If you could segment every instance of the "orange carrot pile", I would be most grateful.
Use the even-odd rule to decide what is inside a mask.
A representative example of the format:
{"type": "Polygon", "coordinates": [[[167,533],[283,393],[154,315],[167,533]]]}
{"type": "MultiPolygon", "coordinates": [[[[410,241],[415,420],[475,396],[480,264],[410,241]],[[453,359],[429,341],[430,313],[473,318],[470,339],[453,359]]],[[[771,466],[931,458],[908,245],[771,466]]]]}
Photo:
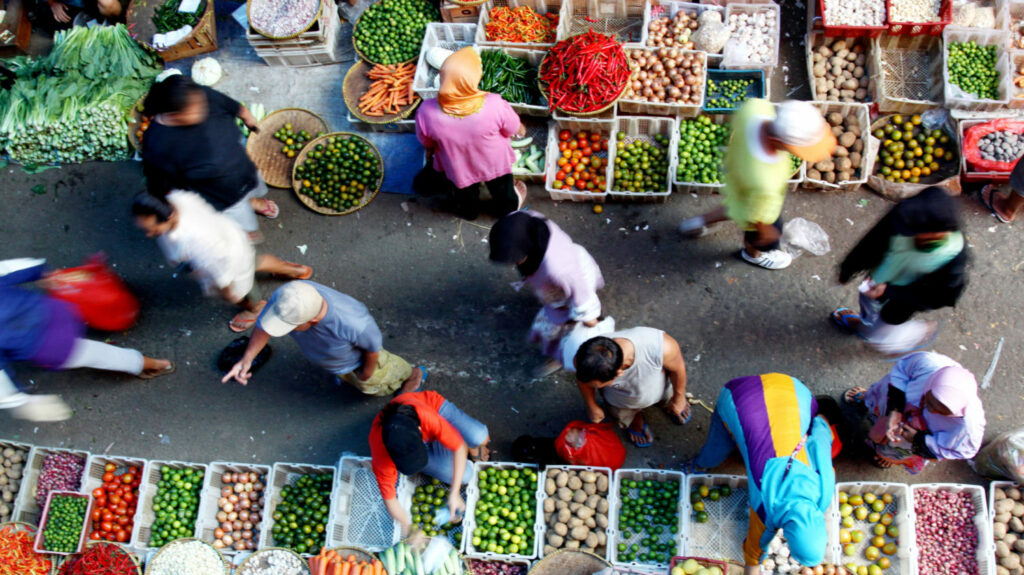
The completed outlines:
{"type": "Polygon", "coordinates": [[[371,562],[357,560],[355,554],[344,557],[333,550],[321,549],[319,554],[309,559],[309,565],[313,575],[387,575],[381,562],[375,559],[371,562]]]}
{"type": "Polygon", "coordinates": [[[403,107],[413,103],[415,96],[412,89],[415,67],[414,62],[401,65],[376,65],[367,73],[367,77],[373,80],[368,91],[359,100],[359,111],[367,116],[381,116],[398,113],[403,107]]]}

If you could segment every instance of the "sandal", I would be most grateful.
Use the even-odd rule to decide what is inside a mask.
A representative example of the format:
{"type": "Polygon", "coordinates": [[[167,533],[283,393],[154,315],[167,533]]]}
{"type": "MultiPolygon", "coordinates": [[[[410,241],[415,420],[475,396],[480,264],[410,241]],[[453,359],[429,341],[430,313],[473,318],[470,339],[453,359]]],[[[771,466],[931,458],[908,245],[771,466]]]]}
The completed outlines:
{"type": "Polygon", "coordinates": [[[279,206],[273,200],[265,199],[264,202],[264,207],[261,209],[254,209],[255,213],[272,220],[278,218],[280,211],[279,206]]]}
{"type": "Polygon", "coordinates": [[[864,404],[867,389],[860,387],[849,388],[842,397],[847,404],[856,405],[860,405],[864,404]]]}
{"type": "Polygon", "coordinates": [[[229,323],[229,327],[233,332],[240,333],[244,332],[250,329],[256,321],[256,317],[245,319],[240,317],[243,312],[239,312],[229,323]]]}
{"type": "Polygon", "coordinates": [[[647,437],[652,437],[649,426],[645,421],[640,432],[635,431],[630,428],[626,428],[627,431],[634,446],[638,448],[649,448],[654,442],[647,437]]]}
{"type": "Polygon", "coordinates": [[[1002,223],[1010,223],[1010,221],[1003,217],[996,209],[994,205],[994,196],[998,191],[998,187],[991,184],[988,184],[982,188],[980,195],[980,199],[982,203],[991,213],[996,219],[1002,223]]]}
{"type": "Polygon", "coordinates": [[[841,307],[833,311],[830,316],[831,321],[842,330],[848,334],[862,336],[857,328],[849,323],[849,318],[855,318],[862,321],[861,316],[849,308],[841,307]]]}
{"type": "Polygon", "coordinates": [[[876,454],[874,458],[873,463],[876,467],[883,469],[889,469],[893,467],[897,464],[881,456],[876,454]]]}
{"type": "Polygon", "coordinates": [[[293,276],[282,274],[272,274],[274,277],[287,280],[308,280],[313,274],[313,267],[291,262],[285,262],[287,265],[302,268],[306,271],[297,276],[293,276]]]}
{"type": "Polygon", "coordinates": [[[148,372],[145,370],[136,376],[139,378],[146,380],[164,375],[168,375],[175,372],[176,366],[173,362],[169,362],[168,366],[162,369],[155,370],[148,372]]]}

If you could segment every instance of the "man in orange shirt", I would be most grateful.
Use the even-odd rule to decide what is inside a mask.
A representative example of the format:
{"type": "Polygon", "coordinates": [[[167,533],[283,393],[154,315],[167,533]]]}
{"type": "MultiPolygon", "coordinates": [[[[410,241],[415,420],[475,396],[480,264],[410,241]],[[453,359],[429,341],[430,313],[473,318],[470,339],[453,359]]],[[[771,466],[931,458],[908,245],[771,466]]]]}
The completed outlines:
{"type": "MultiPolygon", "coordinates": [[[[483,460],[487,460],[489,435],[485,425],[467,415],[437,392],[423,391],[402,394],[392,400],[374,419],[369,438],[373,469],[385,505],[390,515],[401,524],[403,537],[408,536],[412,525],[408,512],[398,503],[396,487],[400,473],[410,475],[421,472],[451,485],[467,484],[474,474],[473,467],[466,464],[469,456],[483,460]]],[[[452,523],[460,521],[466,506],[459,489],[450,489],[448,507],[452,523]]]]}

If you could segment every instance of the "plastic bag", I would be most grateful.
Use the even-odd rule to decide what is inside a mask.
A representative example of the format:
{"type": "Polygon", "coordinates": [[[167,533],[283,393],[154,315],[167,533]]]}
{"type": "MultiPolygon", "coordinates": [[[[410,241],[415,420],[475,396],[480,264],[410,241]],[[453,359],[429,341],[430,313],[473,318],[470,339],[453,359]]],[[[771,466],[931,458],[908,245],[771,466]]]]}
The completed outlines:
{"type": "Polygon", "coordinates": [[[1002,478],[1009,479],[1020,485],[1024,485],[1024,427],[1000,435],[988,444],[984,446],[970,463],[973,470],[980,475],[991,478],[1002,478]]]}
{"type": "Polygon", "coordinates": [[[827,254],[830,250],[829,235],[816,223],[799,217],[785,223],[782,239],[782,248],[793,255],[797,255],[805,250],[816,256],[827,254]]]}
{"type": "Polygon", "coordinates": [[[50,275],[47,290],[52,297],[72,304],[77,308],[86,324],[92,328],[105,331],[119,331],[128,329],[135,324],[140,310],[140,303],[117,274],[107,265],[106,256],[101,253],[89,257],[83,266],[58,270],[50,275]]]}
{"type": "Polygon", "coordinates": [[[623,465],[626,455],[626,451],[613,423],[602,423],[594,424],[576,420],[569,423],[555,441],[555,448],[561,458],[571,465],[577,465],[601,467],[607,467],[615,471],[623,465]]]}
{"type": "Polygon", "coordinates": [[[1024,133],[1024,121],[1009,119],[999,119],[969,127],[964,134],[963,153],[968,164],[977,171],[992,172],[1011,172],[1016,164],[1016,160],[1012,162],[1002,162],[984,159],[978,146],[981,139],[991,133],[1001,131],[1011,131],[1019,134],[1024,133]]]}

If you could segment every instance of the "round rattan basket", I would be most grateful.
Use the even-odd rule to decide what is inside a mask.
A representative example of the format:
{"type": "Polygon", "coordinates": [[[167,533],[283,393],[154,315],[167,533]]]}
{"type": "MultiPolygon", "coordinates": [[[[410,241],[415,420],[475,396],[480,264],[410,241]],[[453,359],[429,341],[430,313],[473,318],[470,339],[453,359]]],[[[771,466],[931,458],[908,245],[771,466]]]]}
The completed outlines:
{"type": "Polygon", "coordinates": [[[527,575],[591,575],[603,569],[612,567],[611,563],[598,556],[587,552],[572,550],[559,550],[536,562],[529,571],[527,575]]]}
{"type": "Polygon", "coordinates": [[[156,10],[164,4],[166,0],[132,0],[126,12],[126,21],[129,29],[137,42],[154,51],[166,62],[177,60],[217,50],[216,20],[213,0],[207,0],[204,12],[189,35],[162,51],[156,49],[152,44],[152,39],[157,30],[152,20],[156,10]]]}
{"type": "Polygon", "coordinates": [[[263,555],[270,551],[275,551],[292,556],[302,565],[302,573],[310,574],[309,563],[297,553],[290,549],[279,547],[265,547],[254,552],[243,560],[241,564],[235,569],[235,574],[241,574],[246,573],[246,568],[251,568],[255,572],[267,572],[268,566],[261,566],[263,555]]]}
{"type": "MultiPolygon", "coordinates": [[[[180,538],[170,542],[161,547],[151,559],[146,562],[145,575],[154,575],[153,566],[161,555],[172,546],[176,544],[180,544],[190,542],[198,542],[209,548],[219,559],[224,567],[223,575],[229,575],[231,567],[230,563],[223,555],[220,551],[208,543],[196,538],[180,538]]],[[[212,573],[204,573],[204,575],[219,575],[212,573]]]]}
{"type": "Polygon", "coordinates": [[[453,3],[462,6],[470,7],[483,5],[487,0],[474,0],[470,1],[460,0],[452,0],[453,3]]]}
{"type": "Polygon", "coordinates": [[[355,557],[357,561],[363,561],[372,562],[378,558],[372,553],[366,550],[356,547],[335,547],[328,550],[334,551],[341,557],[346,558],[351,555],[355,557]]]}
{"type": "MultiPolygon", "coordinates": [[[[555,108],[560,111],[570,115],[584,117],[598,115],[606,111],[615,106],[622,97],[629,84],[628,78],[623,84],[616,96],[608,104],[597,110],[586,112],[576,112],[560,108],[555,108]]],[[[545,84],[539,78],[541,72],[548,56],[546,53],[538,67],[538,85],[540,92],[549,103],[551,99],[545,84]]]]}
{"type": "MultiPolygon", "coordinates": [[[[135,567],[135,573],[141,575],[143,571],[140,560],[135,554],[130,551],[123,545],[115,542],[105,541],[91,541],[86,542],[85,549],[101,545],[107,545],[116,548],[119,553],[127,556],[135,567]]],[[[61,557],[60,563],[55,565],[55,572],[62,566],[78,556],[75,555],[61,557]]]]}
{"type": "MultiPolygon", "coordinates": [[[[308,31],[320,17],[323,9],[323,1],[318,2],[317,8],[309,21],[305,23],[303,27],[294,33],[280,36],[276,36],[260,29],[256,26],[251,15],[252,6],[254,2],[259,0],[252,0],[246,3],[246,14],[249,25],[254,30],[261,35],[272,40],[284,40],[296,37],[308,31]]],[[[268,3],[271,0],[261,0],[268,3]]]]}
{"type": "Polygon", "coordinates": [[[323,118],[311,111],[299,108],[283,108],[265,116],[258,124],[259,132],[251,132],[246,145],[246,152],[255,164],[268,185],[279,188],[291,188],[292,169],[298,156],[291,158],[280,152],[285,144],[274,137],[274,133],[286,124],[291,124],[295,133],[305,129],[315,140],[317,133],[330,131],[329,125],[323,118]]]}
{"type": "MultiPolygon", "coordinates": [[[[382,62],[376,61],[365,54],[358,48],[355,39],[357,36],[360,23],[362,19],[363,15],[361,15],[356,21],[353,29],[352,40],[354,50],[360,59],[371,64],[385,64],[382,62]]],[[[400,65],[403,64],[416,62],[419,57],[419,51],[417,51],[416,55],[402,62],[392,63],[400,65]]],[[[422,39],[421,37],[420,42],[422,48],[422,39]]]]}
{"type": "MultiPolygon", "coordinates": [[[[0,523],[0,532],[11,528],[16,532],[26,532],[34,539],[37,530],[36,526],[28,523],[15,521],[0,523]]],[[[55,559],[43,554],[35,554],[50,562],[51,567],[49,573],[57,573],[57,562],[55,559]]]]}
{"type": "MultiPolygon", "coordinates": [[[[368,116],[362,113],[359,108],[359,100],[369,89],[373,81],[366,75],[372,67],[366,61],[362,60],[352,66],[346,74],[343,83],[342,91],[345,104],[354,117],[365,123],[374,124],[389,124],[409,117],[416,109],[422,100],[418,94],[414,94],[412,103],[401,108],[398,113],[379,116],[368,116]]],[[[410,82],[410,93],[412,88],[410,82]]]]}
{"type": "Polygon", "coordinates": [[[336,216],[348,215],[361,209],[370,203],[380,190],[384,177],[384,165],[382,157],[378,149],[368,140],[357,134],[348,132],[333,132],[312,140],[300,153],[295,159],[292,176],[292,189],[299,201],[312,210],[323,215],[336,216]],[[373,152],[377,159],[379,168],[379,176],[374,185],[369,186],[358,204],[343,211],[336,210],[318,205],[314,199],[301,192],[301,183],[295,176],[295,171],[303,162],[310,151],[315,149],[315,146],[328,140],[329,138],[344,139],[357,138],[364,141],[373,152]]]}

